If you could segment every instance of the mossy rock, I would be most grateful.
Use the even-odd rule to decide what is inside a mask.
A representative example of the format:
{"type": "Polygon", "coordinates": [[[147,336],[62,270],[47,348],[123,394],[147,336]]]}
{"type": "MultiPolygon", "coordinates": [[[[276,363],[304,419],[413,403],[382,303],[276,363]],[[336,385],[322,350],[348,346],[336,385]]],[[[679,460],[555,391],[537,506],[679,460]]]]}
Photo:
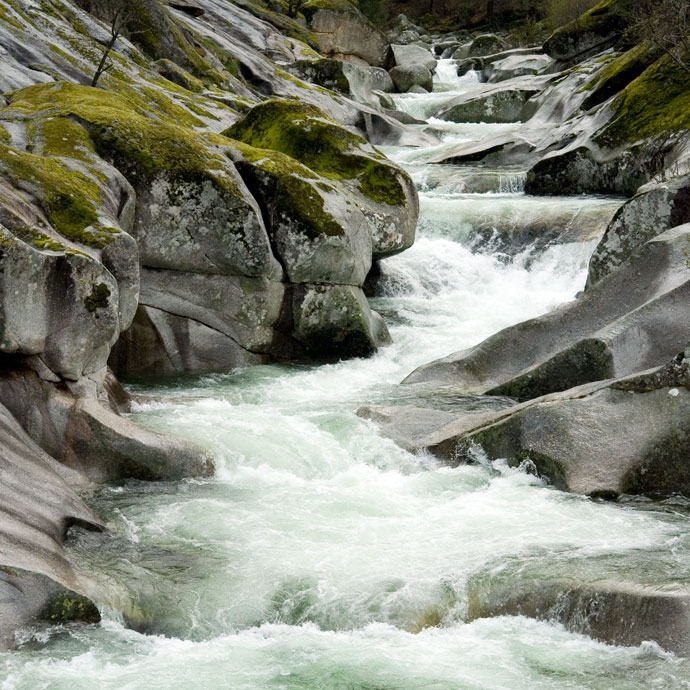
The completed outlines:
{"type": "Polygon", "coordinates": [[[406,197],[404,188],[398,178],[400,171],[361,137],[340,126],[317,107],[294,100],[271,99],[255,106],[243,120],[224,132],[225,136],[245,143],[256,148],[269,149],[284,153],[325,177],[334,180],[356,180],[359,191],[367,198],[377,203],[399,205],[405,203],[406,197]]]}
{"type": "MultiPolygon", "coordinates": [[[[189,91],[200,93],[204,90],[204,83],[199,79],[195,77],[172,61],[165,59],[161,59],[155,63],[156,70],[166,79],[189,91]]],[[[218,73],[213,70],[211,70],[205,74],[215,81],[219,78],[221,82],[225,80],[223,75],[218,73]]]]}
{"type": "Polygon", "coordinates": [[[577,19],[555,31],[544,44],[544,51],[550,56],[558,60],[565,61],[573,60],[594,51],[602,50],[614,45],[623,43],[624,32],[628,24],[626,13],[634,0],[603,0],[598,5],[584,13],[577,19]]]}
{"type": "Polygon", "coordinates": [[[305,349],[310,357],[318,359],[336,359],[342,357],[369,356],[379,347],[390,343],[389,333],[381,317],[371,310],[361,289],[353,286],[341,285],[300,285],[293,290],[292,303],[293,328],[292,335],[305,349]]]}
{"type": "Polygon", "coordinates": [[[657,60],[662,56],[660,50],[645,42],[625,52],[609,62],[604,69],[585,87],[591,92],[583,103],[581,108],[588,110],[602,103],[618,93],[640,75],[657,60]]]}
{"type": "Polygon", "coordinates": [[[303,80],[345,95],[351,95],[350,84],[343,71],[343,62],[339,60],[326,58],[318,60],[300,60],[293,63],[289,66],[289,71],[303,80]]]}
{"type": "Polygon", "coordinates": [[[53,624],[77,622],[94,624],[101,621],[101,615],[95,604],[88,598],[75,592],[62,588],[51,598],[39,615],[39,619],[47,621],[53,624]]]}
{"type": "Polygon", "coordinates": [[[200,171],[207,171],[221,187],[228,187],[228,191],[237,192],[237,186],[223,175],[225,160],[214,149],[209,138],[160,116],[154,119],[154,114],[142,103],[126,97],[94,88],[61,82],[33,86],[9,94],[12,107],[30,114],[66,118],[84,129],[96,153],[116,166],[134,183],[162,172],[171,173],[181,177],[198,175],[200,171]]]}
{"type": "Polygon", "coordinates": [[[664,137],[676,133],[681,134],[690,128],[690,74],[682,69],[668,56],[663,56],[655,62],[623,89],[612,105],[614,116],[610,124],[598,135],[596,140],[599,145],[613,147],[659,137],[664,137]]]}
{"type": "Polygon", "coordinates": [[[290,282],[298,283],[312,282],[362,284],[371,265],[371,233],[366,219],[346,188],[319,175],[287,155],[274,151],[254,148],[236,141],[237,154],[232,157],[236,166],[254,197],[259,201],[270,237],[272,246],[284,269],[290,282]]]}

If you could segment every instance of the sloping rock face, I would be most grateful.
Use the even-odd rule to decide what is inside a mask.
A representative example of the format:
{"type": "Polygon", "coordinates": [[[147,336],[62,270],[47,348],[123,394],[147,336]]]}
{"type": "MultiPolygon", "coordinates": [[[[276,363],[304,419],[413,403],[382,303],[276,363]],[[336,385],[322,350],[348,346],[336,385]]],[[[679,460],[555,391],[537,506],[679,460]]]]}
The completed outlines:
{"type": "Polygon", "coordinates": [[[608,227],[605,234],[590,260],[587,284],[588,289],[622,265],[633,252],[650,239],[668,229],[690,222],[690,176],[682,176],[663,183],[654,183],[641,187],[635,197],[622,206],[608,227]]]}
{"type": "Polygon", "coordinates": [[[627,646],[638,646],[646,641],[654,641],[664,649],[685,656],[690,648],[690,592],[682,587],[661,591],[633,583],[601,582],[594,584],[560,581],[529,580],[510,584],[497,584],[471,595],[468,616],[470,620],[487,617],[510,615],[527,616],[563,625],[569,630],[593,637],[609,644],[627,646]]]}
{"type": "MultiPolygon", "coordinates": [[[[85,597],[99,599],[99,589],[73,570],[62,545],[69,527],[103,528],[75,491],[90,481],[173,480],[214,471],[210,455],[186,441],[143,429],[119,415],[127,409],[127,397],[108,368],[109,361],[121,373],[209,371],[262,362],[271,357],[328,358],[368,354],[388,339],[384,322],[371,311],[360,289],[373,257],[394,254],[413,243],[417,198],[411,180],[354,132],[368,133],[375,141],[398,141],[417,134],[384,113],[369,96],[373,88],[393,89],[384,69],[363,68],[360,91],[364,104],[299,80],[279,65],[318,60],[316,36],[304,23],[252,5],[251,12],[223,0],[167,3],[145,0],[110,55],[112,63],[95,88],[88,88],[108,37],[106,2],[53,0],[48,13],[29,0],[18,0],[0,11],[0,322],[0,620],[0,645],[12,643],[13,629],[33,618],[97,620],[98,613],[85,597]],[[266,142],[260,148],[219,134],[269,96],[305,107],[309,124],[337,138],[323,163],[266,142]]],[[[349,33],[368,52],[373,42],[360,36],[368,22],[348,4],[349,33]]],[[[375,63],[383,62],[388,43],[381,41],[368,58],[375,63]]]]}
{"type": "Polygon", "coordinates": [[[687,321],[682,316],[690,285],[685,254],[690,235],[690,226],[685,225],[670,230],[649,241],[618,270],[599,282],[578,299],[544,316],[505,329],[474,348],[458,353],[419,368],[406,379],[404,383],[441,382],[468,393],[484,393],[530,398],[556,391],[561,391],[586,382],[621,376],[662,364],[684,348],[690,337],[687,321]]]}
{"type": "Polygon", "coordinates": [[[103,524],[75,493],[75,487],[84,483],[84,477],[57,462],[43,451],[25,432],[5,407],[0,405],[0,429],[2,436],[0,455],[0,567],[0,600],[3,614],[0,618],[0,649],[12,646],[16,629],[38,618],[47,618],[51,608],[54,623],[67,619],[58,612],[60,600],[67,596],[80,607],[80,617],[91,622],[99,620],[98,611],[83,596],[92,594],[93,585],[73,569],[62,545],[65,531],[75,525],[95,530],[103,529],[103,524]]]}
{"type": "Polygon", "coordinates": [[[384,66],[389,50],[388,42],[383,34],[348,2],[335,3],[312,1],[307,4],[304,10],[309,22],[310,26],[317,38],[320,52],[325,56],[380,67],[384,66]]]}
{"type": "Polygon", "coordinates": [[[408,449],[423,449],[452,464],[475,460],[475,447],[480,447],[491,460],[502,458],[514,466],[524,464],[558,489],[586,495],[610,498],[623,494],[668,495],[675,493],[690,495],[690,464],[687,459],[690,437],[690,377],[687,358],[681,355],[669,365],[621,379],[591,383],[497,410],[456,413],[406,407],[362,408],[359,414],[381,424],[383,432],[408,449]]]}

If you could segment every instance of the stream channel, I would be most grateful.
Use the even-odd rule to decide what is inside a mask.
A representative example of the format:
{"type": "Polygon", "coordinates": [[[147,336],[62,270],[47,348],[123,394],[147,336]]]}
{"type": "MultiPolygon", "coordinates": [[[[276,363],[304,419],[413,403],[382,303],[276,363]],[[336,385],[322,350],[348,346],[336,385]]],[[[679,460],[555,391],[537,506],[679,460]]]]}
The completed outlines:
{"type": "MultiPolygon", "coordinates": [[[[545,312],[574,297],[584,286],[589,255],[621,200],[595,197],[532,198],[521,192],[525,171],[426,164],[428,159],[446,147],[508,131],[517,125],[458,124],[429,120],[444,143],[428,148],[386,148],[385,153],[408,169],[420,191],[421,211],[417,243],[409,251],[385,261],[374,307],[386,317],[394,343],[370,358],[317,366],[273,365],[158,384],[130,386],[132,393],[152,396],[152,402],[139,404],[132,416],[140,423],[193,438],[215,452],[217,471],[212,479],[99,487],[87,498],[113,529],[110,539],[80,533],[69,546],[76,562],[109,592],[102,623],[25,630],[19,651],[0,654],[0,690],[212,689],[261,690],[625,690],[690,688],[690,663],[649,642],[634,648],[607,645],[554,624],[517,616],[468,620],[469,600],[489,582],[560,578],[589,582],[612,579],[661,587],[687,578],[690,555],[689,507],[680,500],[599,502],[553,490],[532,475],[498,461],[450,468],[427,456],[409,454],[381,436],[374,424],[355,416],[360,404],[414,404],[414,391],[397,384],[418,365],[475,344],[504,327],[545,312]],[[538,238],[554,227],[546,244],[538,238]]],[[[483,88],[474,72],[458,79],[445,61],[440,61],[434,94],[396,96],[399,108],[425,120],[441,103],[467,90],[483,88]]]]}

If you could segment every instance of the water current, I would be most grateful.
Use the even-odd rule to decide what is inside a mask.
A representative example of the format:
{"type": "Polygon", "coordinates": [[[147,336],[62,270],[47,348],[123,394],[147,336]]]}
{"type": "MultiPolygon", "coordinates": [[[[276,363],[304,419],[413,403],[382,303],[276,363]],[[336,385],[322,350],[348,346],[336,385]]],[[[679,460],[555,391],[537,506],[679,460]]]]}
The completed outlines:
{"type": "MultiPolygon", "coordinates": [[[[218,471],[212,479],[155,484],[133,482],[96,489],[88,500],[112,527],[108,540],[79,534],[70,546],[75,559],[109,592],[101,624],[37,628],[22,632],[19,651],[0,655],[1,690],[161,689],[312,690],[618,690],[690,688],[690,664],[649,642],[634,648],[607,645],[554,624],[520,617],[468,620],[468,600],[489,583],[562,577],[591,582],[610,578],[662,587],[686,576],[690,555],[687,506],[677,501],[601,503],[553,490],[532,475],[496,461],[450,468],[427,456],[405,453],[354,412],[362,404],[414,402],[412,392],[396,385],[419,364],[475,344],[505,326],[545,312],[575,296],[584,286],[588,256],[620,200],[591,198],[531,199],[521,192],[525,171],[430,165],[426,161],[445,147],[507,131],[515,125],[441,123],[429,120],[442,142],[424,149],[387,148],[386,153],[408,169],[420,190],[421,214],[417,243],[411,250],[385,261],[375,308],[385,315],[395,342],[371,358],[316,366],[274,365],[153,385],[133,385],[132,392],[153,396],[132,414],[139,423],[193,438],[214,452],[218,471]]],[[[442,60],[434,94],[397,96],[399,108],[426,119],[448,98],[482,87],[473,73],[459,80],[442,60]]]]}

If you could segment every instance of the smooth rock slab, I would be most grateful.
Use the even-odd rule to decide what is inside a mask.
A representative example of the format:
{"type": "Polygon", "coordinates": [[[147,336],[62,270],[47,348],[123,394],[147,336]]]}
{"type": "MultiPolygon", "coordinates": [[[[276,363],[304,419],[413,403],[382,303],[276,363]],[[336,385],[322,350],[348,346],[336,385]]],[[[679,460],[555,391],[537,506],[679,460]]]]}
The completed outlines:
{"type": "Polygon", "coordinates": [[[571,631],[587,635],[612,645],[637,646],[646,641],[654,641],[666,650],[685,657],[690,651],[690,591],[680,586],[661,589],[632,584],[609,582],[582,584],[569,581],[527,581],[495,586],[481,592],[470,593],[469,620],[507,615],[526,616],[561,624],[571,631]]]}
{"type": "Polygon", "coordinates": [[[662,183],[651,183],[641,188],[634,198],[621,207],[611,222],[590,260],[587,284],[588,290],[604,277],[622,265],[632,253],[649,240],[668,229],[690,222],[690,176],[685,175],[662,183]]]}
{"type": "Polygon", "coordinates": [[[567,303],[546,315],[507,328],[474,347],[421,367],[405,379],[405,383],[435,382],[469,393],[486,393],[531,398],[591,381],[624,376],[667,363],[690,342],[690,328],[685,317],[686,305],[690,299],[690,274],[686,264],[690,225],[684,225],[665,232],[648,242],[621,268],[598,283],[577,300],[567,303]]]}

